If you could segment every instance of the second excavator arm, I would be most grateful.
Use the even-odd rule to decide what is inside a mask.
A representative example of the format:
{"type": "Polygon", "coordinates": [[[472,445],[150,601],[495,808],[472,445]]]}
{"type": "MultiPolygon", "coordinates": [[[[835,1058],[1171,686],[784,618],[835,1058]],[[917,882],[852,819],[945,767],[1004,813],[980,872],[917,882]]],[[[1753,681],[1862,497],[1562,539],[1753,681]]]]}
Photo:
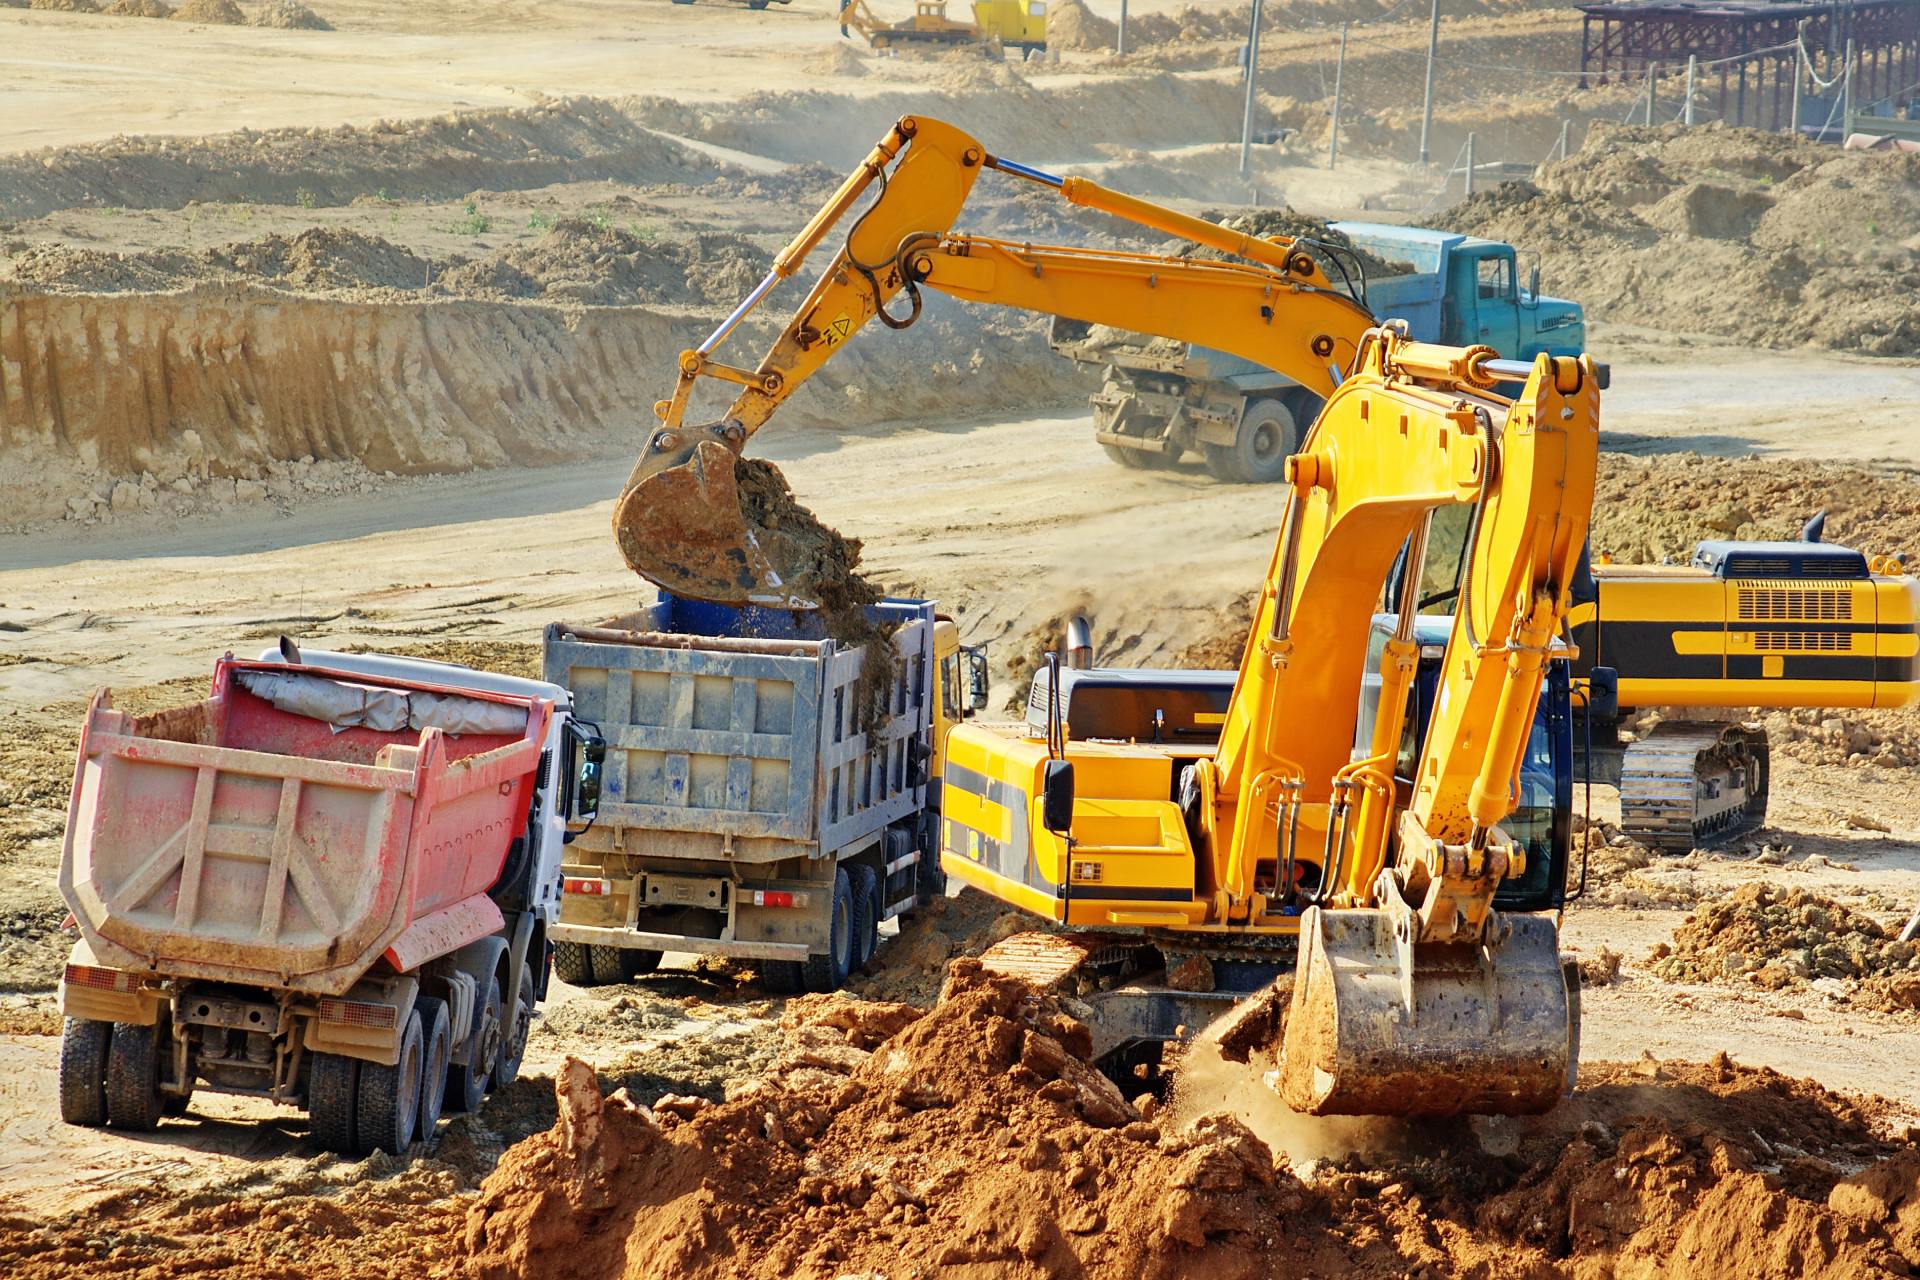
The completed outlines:
{"type": "Polygon", "coordinates": [[[1286,375],[1324,397],[1353,369],[1362,339],[1375,322],[1365,306],[1337,287],[1300,241],[1255,237],[1075,178],[1059,178],[992,155],[969,134],[936,119],[903,117],[776,259],[766,277],[704,342],[682,354],[673,395],[655,406],[659,420],[626,483],[615,517],[616,534],[630,566],[676,593],[726,602],[796,603],[785,588],[790,579],[743,526],[717,527],[737,504],[729,461],[785,400],[872,320],[903,329],[919,316],[922,291],[1165,336],[1240,355],[1286,375]],[[952,231],[981,173],[989,168],[1055,190],[1064,201],[1238,257],[1238,261],[1039,245],[952,231]],[[834,256],[756,367],[724,363],[717,352],[743,320],[850,218],[834,256]],[[719,421],[688,425],[684,420],[702,378],[741,388],[719,421]],[[658,553],[671,531],[682,535],[672,560],[658,553]],[[704,554],[690,557],[685,531],[696,528],[704,554]]]}

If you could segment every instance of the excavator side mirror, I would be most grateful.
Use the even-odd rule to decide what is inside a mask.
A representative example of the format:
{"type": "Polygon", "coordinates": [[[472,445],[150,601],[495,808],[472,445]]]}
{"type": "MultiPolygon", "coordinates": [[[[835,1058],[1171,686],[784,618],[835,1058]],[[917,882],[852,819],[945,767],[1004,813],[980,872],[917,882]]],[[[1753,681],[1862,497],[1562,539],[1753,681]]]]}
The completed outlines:
{"type": "Polygon", "coordinates": [[[989,704],[990,688],[989,669],[985,646],[978,646],[965,649],[969,683],[969,709],[974,712],[985,710],[989,704]]]}
{"type": "Polygon", "coordinates": [[[1056,835],[1065,835],[1071,831],[1075,795],[1074,768],[1071,761],[1063,759],[1050,759],[1046,763],[1043,775],[1042,794],[1042,816],[1044,828],[1056,835]]]}

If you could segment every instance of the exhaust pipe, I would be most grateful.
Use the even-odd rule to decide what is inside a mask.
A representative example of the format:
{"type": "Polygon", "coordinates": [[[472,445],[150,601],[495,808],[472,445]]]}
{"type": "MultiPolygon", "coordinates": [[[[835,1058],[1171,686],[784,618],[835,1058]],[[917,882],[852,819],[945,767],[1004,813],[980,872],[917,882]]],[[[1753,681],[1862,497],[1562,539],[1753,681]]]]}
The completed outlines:
{"type": "Polygon", "coordinates": [[[1074,669],[1086,669],[1093,667],[1094,661],[1090,619],[1077,613],[1068,619],[1065,642],[1065,666],[1074,669]]]}

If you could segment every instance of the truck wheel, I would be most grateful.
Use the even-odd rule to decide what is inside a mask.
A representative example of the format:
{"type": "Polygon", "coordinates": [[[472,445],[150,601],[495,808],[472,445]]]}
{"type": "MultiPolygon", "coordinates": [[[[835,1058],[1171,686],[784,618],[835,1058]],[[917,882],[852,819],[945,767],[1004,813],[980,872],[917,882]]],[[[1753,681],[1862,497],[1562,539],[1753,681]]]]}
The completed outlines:
{"type": "Polygon", "coordinates": [[[594,986],[594,981],[589,948],[584,944],[568,942],[555,943],[553,950],[553,967],[555,975],[568,984],[579,986],[594,986]]]}
{"type": "Polygon", "coordinates": [[[307,1105],[313,1141],[324,1150],[345,1155],[354,1155],[356,1147],[354,1128],[357,1088],[360,1064],[359,1060],[327,1052],[315,1052],[310,1068],[307,1105]]]}
{"type": "Polygon", "coordinates": [[[157,1127],[162,1114],[163,1099],[159,1091],[160,1059],[164,1047],[159,1034],[160,1024],[144,1025],[115,1023],[111,1039],[105,1084],[107,1118],[113,1127],[131,1131],[150,1131],[157,1127]]]}
{"type": "Polygon", "coordinates": [[[1234,444],[1224,446],[1207,445],[1205,449],[1208,471],[1217,478],[1228,482],[1273,483],[1284,476],[1286,459],[1299,445],[1300,431],[1292,412],[1283,401],[1268,398],[1254,401],[1245,408],[1234,444]]]}
{"type": "Polygon", "coordinates": [[[499,980],[496,976],[490,978],[484,999],[476,1011],[475,1025],[471,1033],[467,1063],[454,1063],[449,1072],[446,1105],[453,1110],[477,1114],[491,1088],[492,1074],[500,1053],[504,1009],[499,980]]]}
{"type": "Polygon", "coordinates": [[[616,948],[617,964],[623,981],[631,981],[637,977],[656,972],[663,958],[663,951],[648,949],[616,948]]]}
{"type": "Polygon", "coordinates": [[[1145,452],[1123,446],[1105,443],[1100,446],[1110,459],[1123,467],[1130,469],[1146,469],[1145,452]]]}
{"type": "Polygon", "coordinates": [[[421,1141],[430,1141],[434,1136],[443,1111],[451,1049],[451,1023],[450,1012],[445,1002],[437,997],[420,996],[415,1003],[422,1029],[422,1075],[419,1093],[419,1115],[416,1133],[421,1141]]]}
{"type": "Polygon", "coordinates": [[[494,1072],[493,1090],[504,1089],[516,1080],[527,1048],[535,1004],[533,972],[530,966],[523,966],[521,979],[514,1002],[508,1010],[509,1017],[504,1029],[500,1057],[494,1072]]]}
{"type": "Polygon", "coordinates": [[[358,1153],[369,1156],[378,1150],[399,1156],[411,1145],[419,1119],[422,1082],[423,1037],[420,1014],[417,1008],[408,1013],[397,1062],[391,1066],[366,1062],[361,1063],[358,1087],[355,1129],[358,1153]]]}
{"type": "Polygon", "coordinates": [[[113,1025],[104,1021],[69,1017],[64,1024],[58,1073],[58,1085],[61,1119],[68,1124],[99,1128],[107,1122],[106,1081],[113,1025]]]}
{"type": "Polygon", "coordinates": [[[803,963],[803,981],[807,991],[822,994],[838,990],[849,976],[853,951],[854,913],[852,889],[846,867],[836,869],[829,925],[828,950],[823,954],[810,955],[803,963]]]}
{"type": "Polygon", "coordinates": [[[881,907],[879,881],[872,867],[857,865],[852,868],[850,879],[853,895],[851,971],[864,972],[878,945],[878,926],[881,907]]]}
{"type": "Polygon", "coordinates": [[[588,950],[595,985],[620,984],[656,969],[662,954],[657,951],[632,950],[612,946],[592,946],[588,950]]]}
{"type": "Polygon", "coordinates": [[[763,985],[769,993],[779,995],[800,994],[804,989],[804,980],[801,962],[795,961],[772,960],[761,962],[759,968],[763,985]]]}

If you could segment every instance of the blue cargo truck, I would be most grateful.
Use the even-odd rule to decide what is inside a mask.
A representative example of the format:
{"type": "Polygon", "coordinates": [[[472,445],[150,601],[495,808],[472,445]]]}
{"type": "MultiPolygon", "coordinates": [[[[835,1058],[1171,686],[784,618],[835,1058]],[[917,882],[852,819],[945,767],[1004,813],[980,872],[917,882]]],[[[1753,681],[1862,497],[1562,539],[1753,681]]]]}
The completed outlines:
{"type": "MultiPolygon", "coordinates": [[[[1319,397],[1284,376],[1243,358],[1203,347],[1055,319],[1049,337],[1055,352],[1104,371],[1104,387],[1091,397],[1096,439],[1116,462],[1142,470],[1174,465],[1191,452],[1199,454],[1212,474],[1225,481],[1276,482],[1322,404],[1319,397]]],[[[1532,359],[1536,354],[1579,355],[1585,348],[1584,316],[1579,304],[1540,295],[1537,267],[1522,289],[1514,248],[1505,243],[1428,229],[1345,221],[1329,224],[1357,247],[1385,261],[1410,265],[1410,273],[1351,281],[1354,293],[1378,319],[1403,319],[1415,339],[1459,345],[1490,344],[1505,358],[1532,359]]]]}
{"type": "Polygon", "coordinates": [[[645,612],[591,626],[550,624],[542,643],[545,678],[572,692],[578,719],[597,725],[606,745],[599,809],[592,825],[572,838],[563,861],[560,920],[552,929],[557,976],[578,986],[625,981],[658,967],[665,952],[755,959],[774,991],[830,991],[864,966],[877,944],[878,927],[943,891],[936,831],[945,732],[987,701],[985,651],[959,645],[956,626],[923,600],[887,600],[870,612],[889,626],[895,659],[879,713],[862,718],[858,703],[869,652],[825,635],[818,614],[716,606],[667,597],[645,612]]]}

